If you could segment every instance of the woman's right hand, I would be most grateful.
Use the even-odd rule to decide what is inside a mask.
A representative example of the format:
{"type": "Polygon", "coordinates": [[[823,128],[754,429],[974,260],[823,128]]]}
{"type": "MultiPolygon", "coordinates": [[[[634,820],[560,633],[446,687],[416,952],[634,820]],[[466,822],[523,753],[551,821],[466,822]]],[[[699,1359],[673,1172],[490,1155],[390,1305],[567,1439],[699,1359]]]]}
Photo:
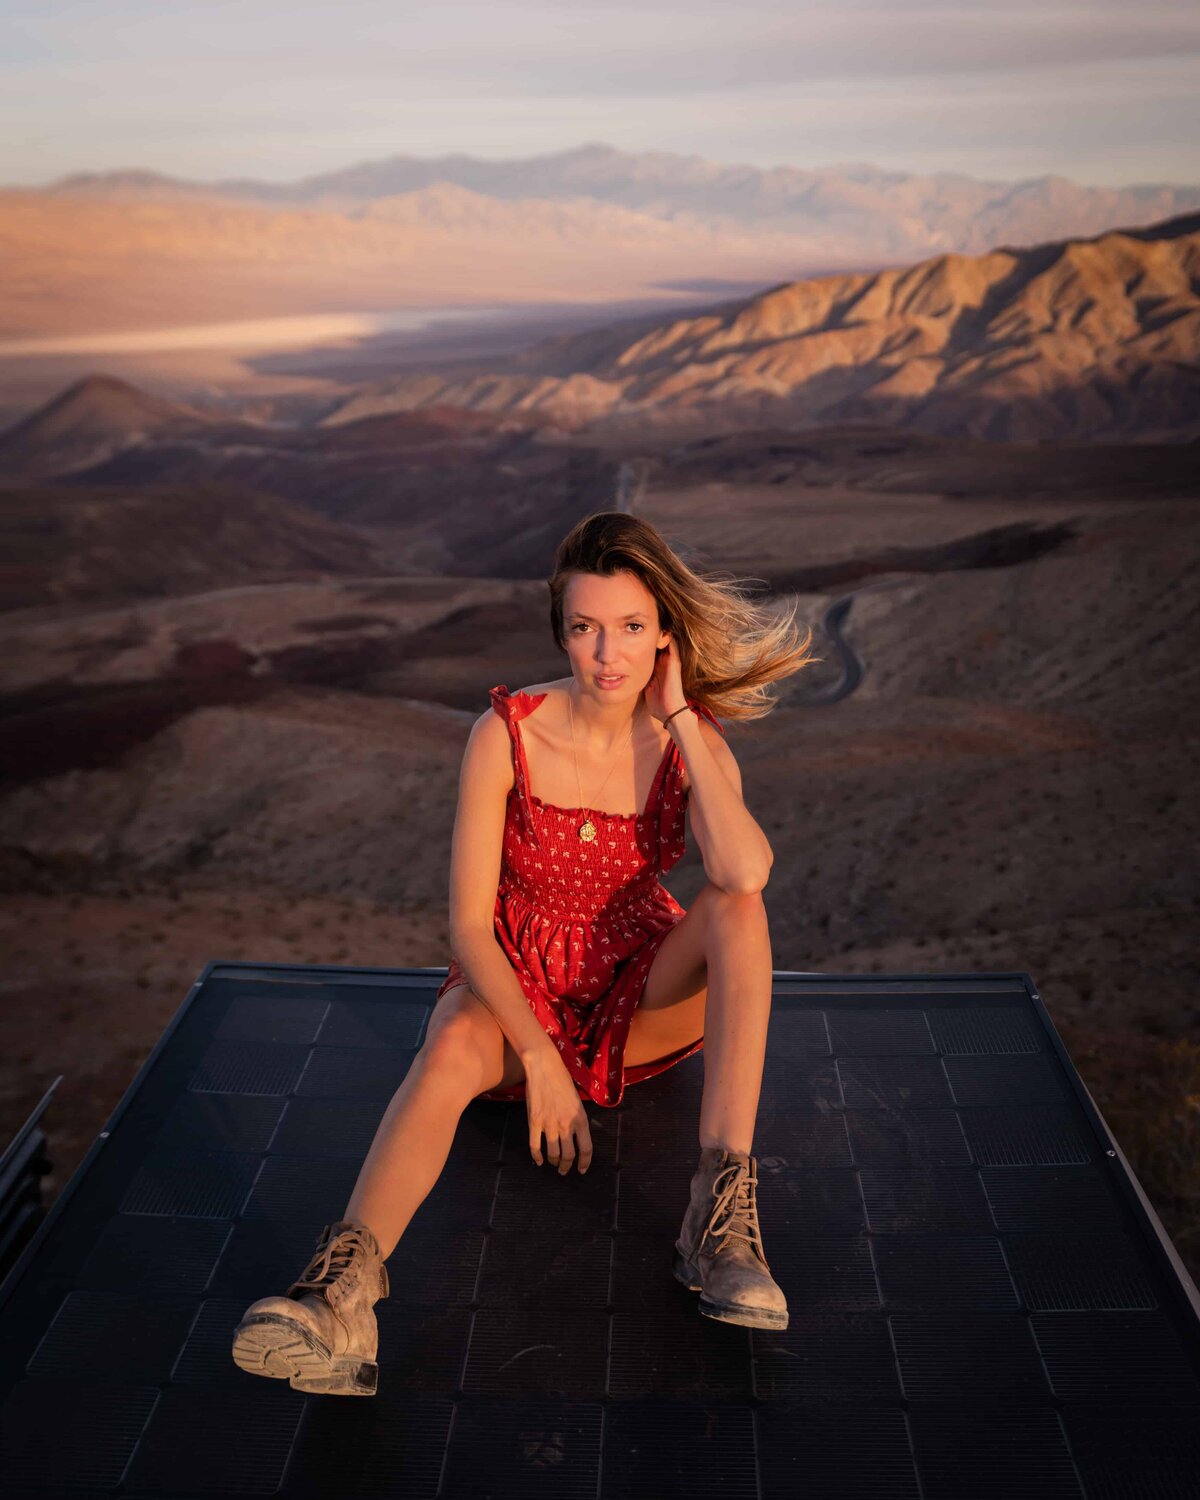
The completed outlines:
{"type": "Polygon", "coordinates": [[[577,1160],[580,1174],[587,1172],[592,1160],[592,1146],[588,1118],[575,1084],[560,1054],[551,1046],[525,1061],[526,1098],[531,1156],[537,1165],[543,1165],[542,1136],[546,1137],[546,1158],[565,1176],[577,1160]]]}

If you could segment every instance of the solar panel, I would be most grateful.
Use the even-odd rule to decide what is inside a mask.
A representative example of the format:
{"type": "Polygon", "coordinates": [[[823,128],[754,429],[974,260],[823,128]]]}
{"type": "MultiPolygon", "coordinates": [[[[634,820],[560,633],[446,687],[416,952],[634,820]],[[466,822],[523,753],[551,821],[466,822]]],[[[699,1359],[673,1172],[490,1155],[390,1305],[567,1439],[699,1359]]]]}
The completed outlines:
{"type": "Polygon", "coordinates": [[[379,1304],[379,1393],[367,1401],[305,1394],[240,1371],[229,1354],[232,1331],[250,1300],[283,1291],[308,1260],[322,1225],[340,1218],[381,1115],[416,1054],[443,970],[288,967],[210,963],[0,1290],[0,1491],[7,1497],[265,1495],[339,1497],[719,1497],[723,1500],[1011,1500],[1011,1496],[1194,1500],[1200,1492],[1200,1300],[1065,1050],[1030,978],[1019,973],[864,976],[777,972],[756,1139],[759,1216],[772,1273],[789,1298],[789,1328],[766,1332],[707,1320],[669,1270],[697,1155],[704,1053],[629,1088],[617,1109],[588,1106],[596,1157],[586,1177],[531,1166],[524,1104],[474,1100],[462,1118],[446,1169],[388,1260],[392,1296],[379,1304]]]}

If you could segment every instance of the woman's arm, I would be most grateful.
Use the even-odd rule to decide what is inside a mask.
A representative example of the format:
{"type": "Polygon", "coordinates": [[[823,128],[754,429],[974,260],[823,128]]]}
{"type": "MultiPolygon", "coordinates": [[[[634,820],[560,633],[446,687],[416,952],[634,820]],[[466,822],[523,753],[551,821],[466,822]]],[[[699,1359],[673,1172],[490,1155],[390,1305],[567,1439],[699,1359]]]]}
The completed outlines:
{"type": "Polygon", "coordinates": [[[527,1070],[533,1062],[548,1053],[558,1058],[557,1048],[541,1026],[528,1003],[512,965],[497,942],[493,931],[486,934],[472,928],[452,938],[452,950],[467,978],[474,993],[492,1014],[527,1070]]]}
{"type": "Polygon", "coordinates": [[[734,893],[756,893],[766,885],[774,854],[763,831],[743,802],[740,767],[721,734],[689,710],[672,718],[668,728],[678,744],[690,784],[689,809],[693,833],[700,848],[706,875],[715,885],[734,893]]]}
{"type": "Polygon", "coordinates": [[[508,727],[491,708],[474,723],[462,760],[456,817],[452,839],[449,924],[452,950],[478,999],[490,1010],[523,1063],[549,1052],[558,1058],[559,1052],[531,1010],[515,972],[495,935],[495,906],[501,863],[507,794],[514,781],[508,727]]]}

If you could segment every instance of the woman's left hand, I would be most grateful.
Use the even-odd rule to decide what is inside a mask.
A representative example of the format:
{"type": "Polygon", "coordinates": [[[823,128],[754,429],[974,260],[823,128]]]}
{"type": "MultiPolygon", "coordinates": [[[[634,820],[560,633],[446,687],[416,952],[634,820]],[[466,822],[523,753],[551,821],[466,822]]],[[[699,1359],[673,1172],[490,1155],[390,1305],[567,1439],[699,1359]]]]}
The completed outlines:
{"type": "Polygon", "coordinates": [[[681,663],[675,640],[672,634],[666,647],[660,648],[657,653],[654,671],[644,691],[645,701],[652,716],[660,722],[675,710],[687,706],[682,682],[681,663]]]}

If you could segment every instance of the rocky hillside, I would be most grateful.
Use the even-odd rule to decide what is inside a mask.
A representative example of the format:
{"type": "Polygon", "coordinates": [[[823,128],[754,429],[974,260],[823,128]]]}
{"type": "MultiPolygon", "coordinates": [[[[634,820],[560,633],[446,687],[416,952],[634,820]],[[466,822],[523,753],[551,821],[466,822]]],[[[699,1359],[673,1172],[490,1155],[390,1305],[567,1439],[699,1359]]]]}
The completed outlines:
{"type": "Polygon", "coordinates": [[[301,505],[238,486],[212,485],[120,487],[33,484],[13,486],[0,492],[0,610],[98,600],[113,603],[328,576],[369,576],[385,571],[374,547],[366,537],[301,505]]]}
{"type": "Polygon", "coordinates": [[[576,426],[641,422],[732,432],[754,420],[800,425],[867,420],[937,434],[1025,441],[1121,437],[1185,441],[1200,439],[1200,220],[1193,214],[1146,229],[969,256],[940,255],[912,266],[861,275],[831,275],[793,282],[716,306],[699,316],[659,319],[542,341],[501,371],[409,374],[366,387],[325,419],[328,425],[433,402],[495,412],[539,411],[576,426]]]}

